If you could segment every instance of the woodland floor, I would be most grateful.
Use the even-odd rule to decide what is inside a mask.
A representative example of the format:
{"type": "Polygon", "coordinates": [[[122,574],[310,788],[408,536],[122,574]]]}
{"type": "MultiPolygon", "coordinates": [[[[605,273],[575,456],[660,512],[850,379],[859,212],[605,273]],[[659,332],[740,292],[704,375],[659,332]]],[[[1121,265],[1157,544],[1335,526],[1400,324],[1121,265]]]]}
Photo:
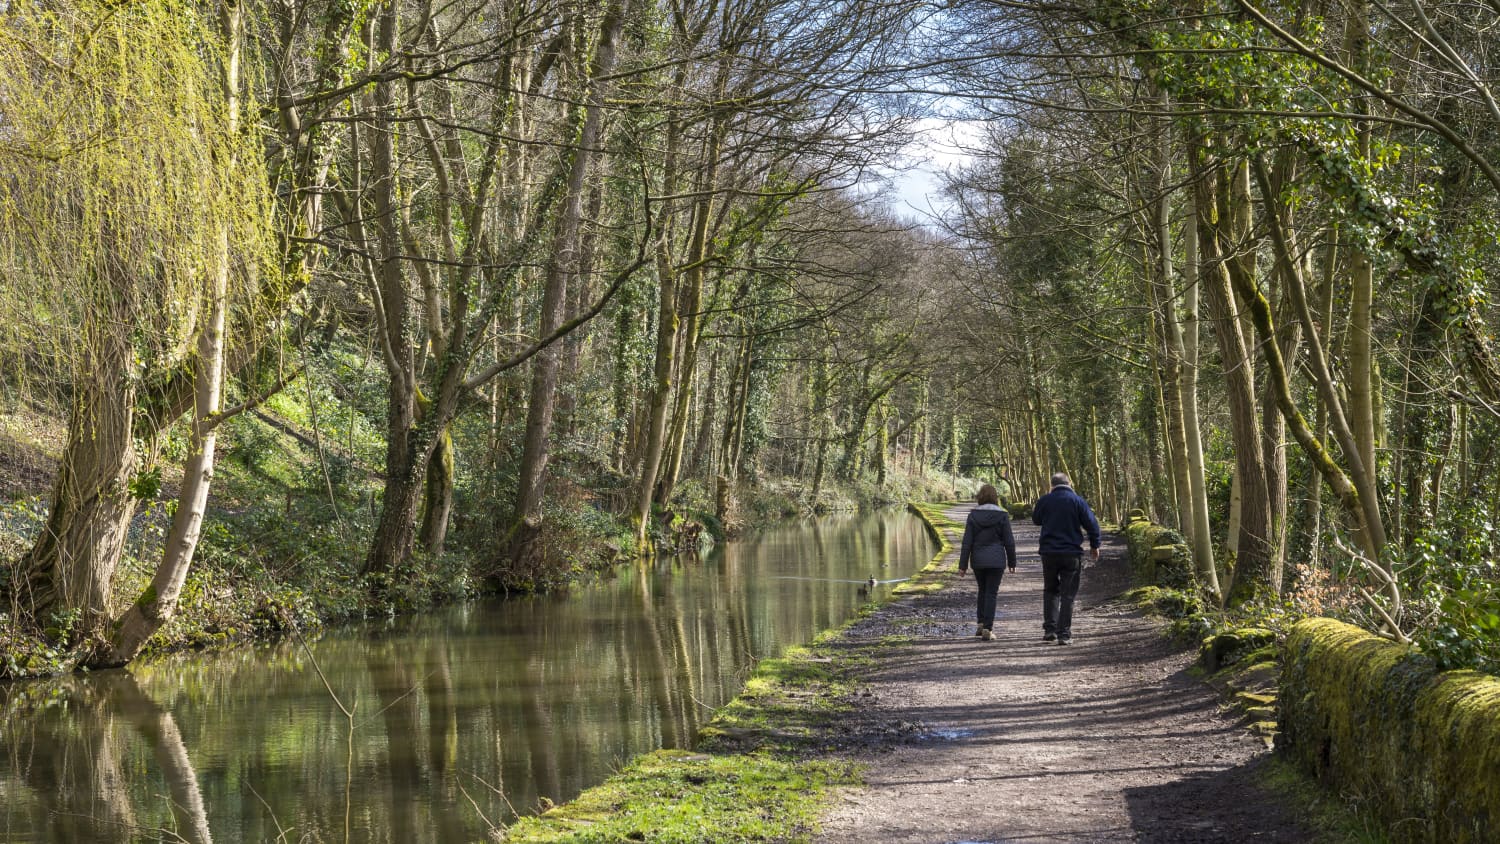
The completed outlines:
{"type": "MultiPolygon", "coordinates": [[[[850,644],[899,634],[912,640],[868,669],[856,714],[843,726],[838,756],[866,764],[865,787],[843,792],[825,816],[819,842],[922,842],[926,844],[1042,842],[1307,842],[1319,836],[1301,824],[1287,801],[1262,784],[1261,770],[1270,760],[1266,746],[1223,711],[1217,692],[1187,672],[1194,657],[1162,636],[1159,625],[1115,598],[1130,584],[1123,543],[1108,536],[1101,561],[1085,570],[1069,647],[1042,642],[1040,562],[1036,553],[1037,528],[1017,523],[1018,571],[1004,576],[994,641],[982,642],[973,635],[976,592],[972,577],[956,575],[956,550],[947,558],[955,581],[936,593],[895,600],[849,630],[850,644]]],[[[948,511],[961,525],[969,506],[948,511]]]]}

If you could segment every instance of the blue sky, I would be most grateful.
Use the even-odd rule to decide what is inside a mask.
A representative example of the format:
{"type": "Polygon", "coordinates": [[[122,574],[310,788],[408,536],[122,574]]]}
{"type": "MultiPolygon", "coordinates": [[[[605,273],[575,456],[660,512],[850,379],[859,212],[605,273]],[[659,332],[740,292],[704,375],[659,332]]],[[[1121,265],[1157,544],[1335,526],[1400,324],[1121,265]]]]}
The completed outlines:
{"type": "Polygon", "coordinates": [[[942,195],[942,175],[946,172],[963,166],[971,159],[966,149],[980,134],[980,123],[969,121],[929,118],[920,122],[917,128],[917,139],[905,151],[908,166],[901,170],[891,169],[886,172],[893,185],[890,203],[897,214],[921,222],[930,222],[932,217],[941,215],[948,207],[942,195]]]}

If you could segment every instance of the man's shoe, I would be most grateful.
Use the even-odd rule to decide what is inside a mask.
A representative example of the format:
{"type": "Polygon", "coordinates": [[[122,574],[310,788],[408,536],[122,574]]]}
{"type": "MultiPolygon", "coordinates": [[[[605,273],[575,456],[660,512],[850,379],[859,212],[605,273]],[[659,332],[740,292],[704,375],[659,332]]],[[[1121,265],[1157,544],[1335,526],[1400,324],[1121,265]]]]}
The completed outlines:
{"type": "Polygon", "coordinates": [[[983,641],[991,641],[993,637],[990,629],[986,628],[981,628],[979,633],[980,637],[983,641]]]}
{"type": "Polygon", "coordinates": [[[980,626],[976,628],[975,637],[979,638],[983,638],[986,631],[984,627],[980,626]]]}
{"type": "Polygon", "coordinates": [[[1056,634],[1049,632],[1044,634],[1043,641],[1048,642],[1055,641],[1057,638],[1056,634]]]}
{"type": "Polygon", "coordinates": [[[1071,637],[1067,636],[1058,637],[1057,641],[1059,645],[1071,645],[1072,643],[1071,637]]]}

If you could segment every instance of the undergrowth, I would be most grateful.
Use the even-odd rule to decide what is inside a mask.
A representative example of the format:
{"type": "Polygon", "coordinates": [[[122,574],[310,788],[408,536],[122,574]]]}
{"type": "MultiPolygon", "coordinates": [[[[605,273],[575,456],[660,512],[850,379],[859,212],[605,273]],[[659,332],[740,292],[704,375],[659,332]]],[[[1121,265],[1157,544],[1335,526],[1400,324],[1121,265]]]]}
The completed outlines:
{"type": "Polygon", "coordinates": [[[1328,791],[1286,759],[1272,756],[1260,772],[1260,778],[1266,787],[1297,810],[1297,816],[1314,829],[1321,844],[1390,844],[1391,840],[1383,825],[1366,807],[1328,791]]]}

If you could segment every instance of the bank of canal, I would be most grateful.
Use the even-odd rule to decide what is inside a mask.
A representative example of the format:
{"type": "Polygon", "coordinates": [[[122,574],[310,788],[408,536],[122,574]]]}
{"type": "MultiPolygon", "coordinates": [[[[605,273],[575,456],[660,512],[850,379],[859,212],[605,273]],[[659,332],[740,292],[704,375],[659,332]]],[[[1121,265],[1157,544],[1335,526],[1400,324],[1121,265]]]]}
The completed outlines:
{"type": "Polygon", "coordinates": [[[865,580],[896,581],[919,570],[935,548],[914,515],[889,512],[774,526],[717,549],[703,560],[668,559],[621,568],[606,580],[559,594],[464,605],[412,618],[327,632],[305,648],[295,641],[223,653],[178,656],[130,669],[0,686],[4,718],[0,747],[0,842],[169,840],[251,842],[276,840],[446,842],[483,840],[521,814],[569,800],[634,757],[657,748],[689,748],[708,719],[740,691],[755,664],[847,621],[871,598],[865,580]]]}

